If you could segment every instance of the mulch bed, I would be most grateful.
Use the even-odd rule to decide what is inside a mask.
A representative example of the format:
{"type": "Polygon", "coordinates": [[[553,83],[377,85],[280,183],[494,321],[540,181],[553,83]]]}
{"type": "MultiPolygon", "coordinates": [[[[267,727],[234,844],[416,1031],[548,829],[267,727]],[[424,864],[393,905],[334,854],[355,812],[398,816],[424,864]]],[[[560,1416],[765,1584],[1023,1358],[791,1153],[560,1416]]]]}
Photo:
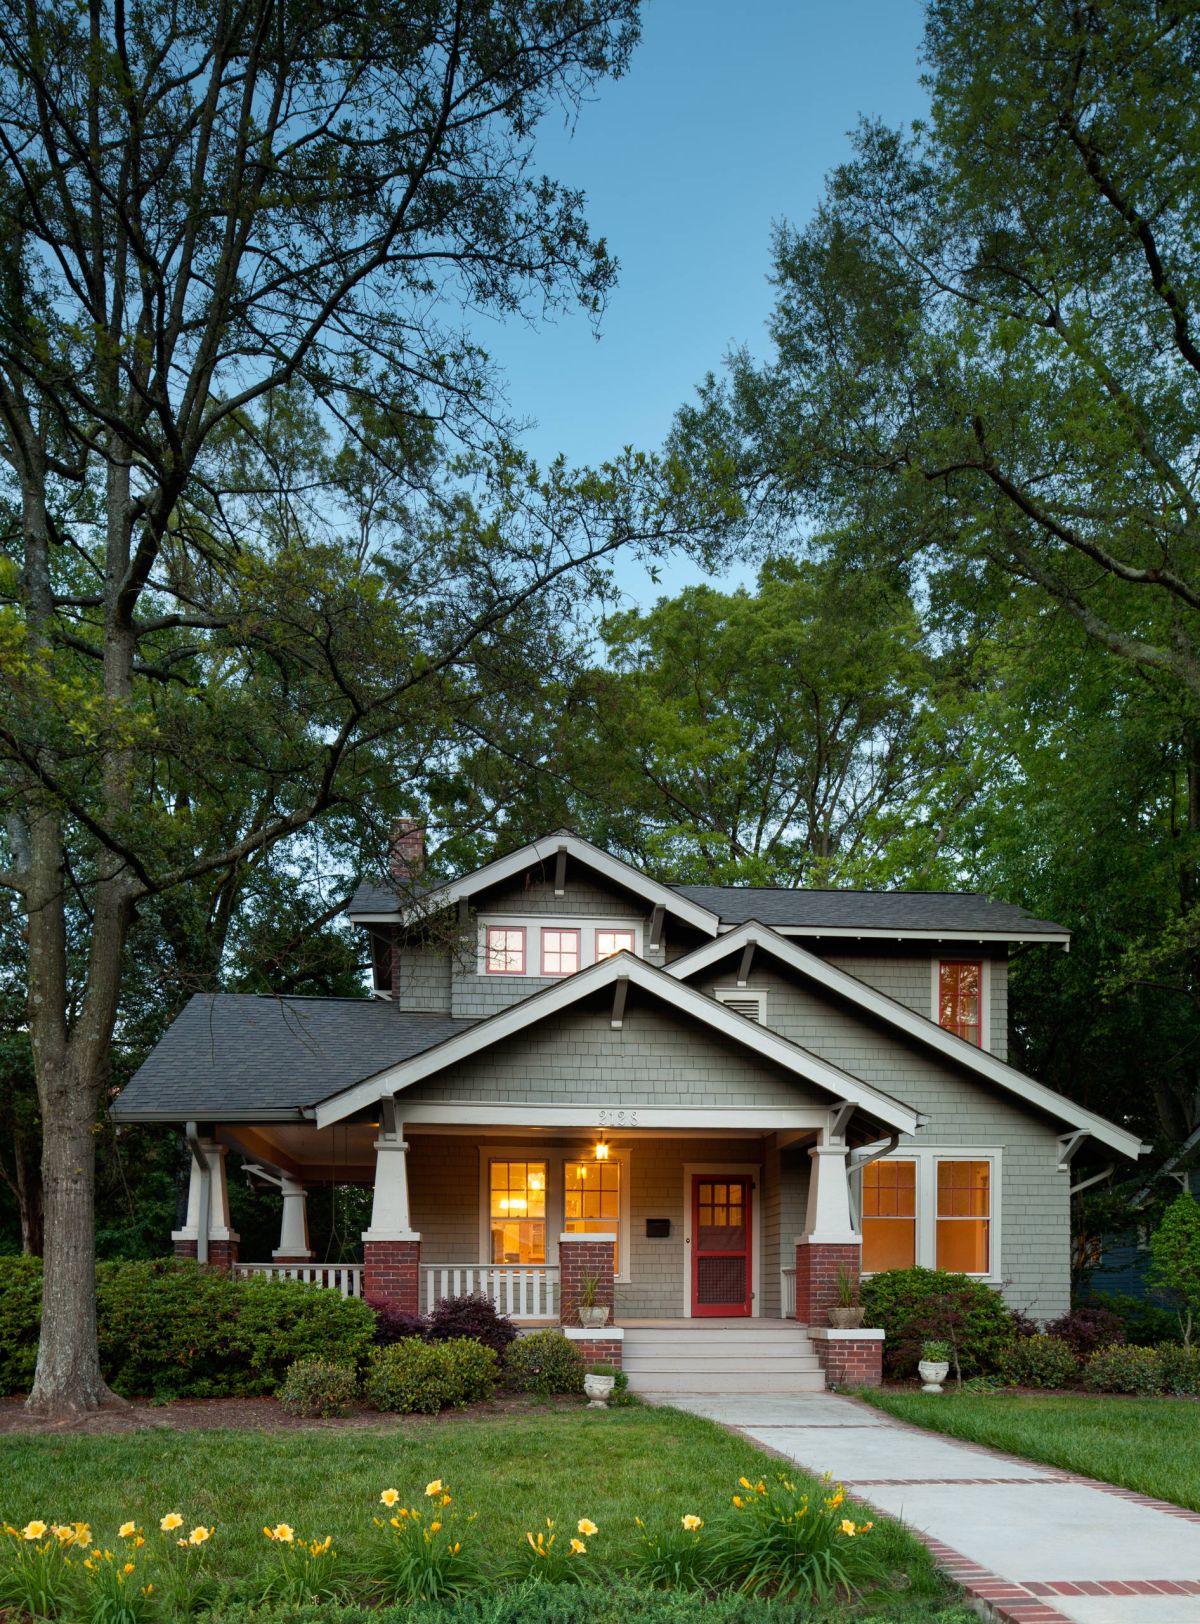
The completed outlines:
{"type": "Polygon", "coordinates": [[[0,1399],[0,1435],[81,1433],[86,1434],[126,1433],[155,1427],[184,1431],[226,1429],[242,1431],[345,1430],[429,1428],[461,1420],[488,1419],[504,1415],[544,1414],[548,1410],[578,1409],[585,1401],[575,1397],[532,1399],[525,1395],[503,1395],[484,1403],[429,1416],[390,1415],[358,1406],[346,1418],[300,1419],[288,1415],[273,1398],[186,1399],[165,1403],[136,1402],[62,1421],[47,1421],[27,1414],[22,1397],[0,1399]]]}

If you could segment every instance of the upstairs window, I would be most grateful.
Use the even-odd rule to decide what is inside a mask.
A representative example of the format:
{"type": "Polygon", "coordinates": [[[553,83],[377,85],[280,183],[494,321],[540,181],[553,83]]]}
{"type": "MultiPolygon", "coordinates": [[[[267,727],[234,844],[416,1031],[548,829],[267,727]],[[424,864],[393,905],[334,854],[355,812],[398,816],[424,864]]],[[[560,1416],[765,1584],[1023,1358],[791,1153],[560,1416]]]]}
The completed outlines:
{"type": "Polygon", "coordinates": [[[600,929],[596,931],[596,946],[595,955],[598,962],[623,951],[633,953],[635,949],[635,933],[631,930],[600,929]]]}
{"type": "Polygon", "coordinates": [[[563,976],[573,974],[580,968],[580,933],[579,929],[543,928],[541,932],[541,975],[546,976],[563,976]]]}
{"type": "Polygon", "coordinates": [[[489,926],[487,930],[485,957],[486,972],[490,974],[523,975],[525,971],[525,931],[523,927],[518,928],[489,926]]]}
{"type": "Polygon", "coordinates": [[[938,1024],[977,1046],[982,1044],[982,1002],[983,964],[978,961],[941,961],[939,965],[937,1014],[938,1024]]]}

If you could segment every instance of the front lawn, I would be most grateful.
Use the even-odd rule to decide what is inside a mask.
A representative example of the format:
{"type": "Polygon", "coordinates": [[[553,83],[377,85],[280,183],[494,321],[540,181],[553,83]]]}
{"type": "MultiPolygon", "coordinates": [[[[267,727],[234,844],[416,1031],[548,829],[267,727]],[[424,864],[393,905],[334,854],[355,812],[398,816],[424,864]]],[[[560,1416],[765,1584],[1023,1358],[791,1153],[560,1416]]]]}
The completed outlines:
{"type": "Polygon", "coordinates": [[[1161,1398],[1134,1399],[1084,1395],[956,1394],[951,1389],[940,1395],[877,1389],[861,1396],[894,1417],[969,1441],[988,1445],[1041,1462],[1077,1472],[1200,1511],[1200,1407],[1188,1400],[1161,1398]]]}
{"type": "MultiPolygon", "coordinates": [[[[587,1558],[602,1581],[632,1548],[636,1516],[673,1522],[688,1512],[710,1521],[726,1510],[740,1475],[754,1479],[780,1471],[780,1463],[702,1418],[667,1410],[637,1408],[600,1413],[581,1408],[501,1415],[478,1412],[406,1428],[243,1432],[151,1430],[103,1435],[10,1434],[0,1439],[0,1519],[20,1528],[32,1518],[53,1522],[88,1521],[98,1541],[114,1544],[120,1524],[133,1518],[155,1537],[163,1513],[181,1512],[185,1531],[196,1523],[216,1526],[206,1552],[215,1575],[230,1582],[233,1601],[274,1553],[262,1526],[286,1522],[303,1537],[331,1535],[351,1566],[370,1532],[382,1488],[396,1487],[409,1505],[420,1501],[426,1482],[439,1477],[453,1491],[456,1510],[479,1513],[468,1534],[494,1574],[549,1516],[569,1534],[583,1517],[599,1525],[587,1558]]],[[[884,1594],[851,1609],[814,1612],[812,1618],[966,1621],[923,1547],[898,1527],[881,1523],[871,1534],[894,1577],[884,1594]]]]}

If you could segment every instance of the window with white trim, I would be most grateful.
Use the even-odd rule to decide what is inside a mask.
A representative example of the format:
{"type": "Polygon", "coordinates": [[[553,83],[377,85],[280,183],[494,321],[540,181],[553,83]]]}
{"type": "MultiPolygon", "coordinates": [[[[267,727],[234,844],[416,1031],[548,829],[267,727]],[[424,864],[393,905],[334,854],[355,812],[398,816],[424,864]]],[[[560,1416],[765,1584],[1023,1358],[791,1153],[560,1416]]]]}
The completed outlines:
{"type": "Polygon", "coordinates": [[[938,967],[937,1020],[939,1025],[977,1046],[982,1046],[982,1027],[984,966],[981,960],[940,960],[938,967]]]}
{"type": "Polygon", "coordinates": [[[493,1160],[489,1166],[490,1262],[497,1264],[543,1264],[546,1260],[546,1231],[547,1167],[544,1161],[493,1160]]]}
{"type": "Polygon", "coordinates": [[[559,1233],[616,1233],[616,1276],[623,1284],[629,1280],[631,1249],[631,1148],[609,1145],[607,1158],[595,1158],[595,1140],[585,1138],[557,1149],[526,1142],[485,1143],[479,1146],[479,1262],[523,1266],[557,1265],[559,1233]]]}
{"type": "Polygon", "coordinates": [[[991,1279],[999,1278],[999,1192],[1001,1151],[964,1150],[923,1147],[873,1161],[858,1171],[856,1184],[862,1242],[862,1271],[870,1273],[916,1265],[991,1279]]]}
{"type": "Polygon", "coordinates": [[[615,1270],[620,1273],[620,1248],[619,1241],[621,1178],[621,1161],[610,1158],[602,1160],[587,1160],[565,1161],[563,1171],[564,1233],[618,1233],[618,1241],[615,1251],[615,1270]]]}
{"type": "Polygon", "coordinates": [[[489,926],[486,933],[485,965],[488,974],[523,975],[525,971],[525,929],[521,927],[489,926]]]}

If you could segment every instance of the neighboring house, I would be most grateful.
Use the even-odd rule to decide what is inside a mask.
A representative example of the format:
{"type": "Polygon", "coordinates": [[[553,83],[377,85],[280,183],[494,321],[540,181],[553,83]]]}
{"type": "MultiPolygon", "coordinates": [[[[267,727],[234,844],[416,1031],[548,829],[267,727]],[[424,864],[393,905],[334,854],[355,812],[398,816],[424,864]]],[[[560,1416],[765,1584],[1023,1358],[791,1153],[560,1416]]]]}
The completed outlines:
{"type": "Polygon", "coordinates": [[[1138,1157],[1139,1139],[1006,1064],[1008,951],[1015,946],[1066,949],[1066,930],[979,895],[665,885],[567,831],[553,834],[453,882],[417,891],[422,832],[402,825],[393,857],[398,891],[361,886],[347,912],[371,936],[374,1000],[195,996],[115,1103],[117,1120],[180,1124],[194,1152],[187,1218],[175,1250],[244,1269],[281,1269],[416,1311],[444,1295],[481,1289],[522,1322],[567,1322],[589,1356],[624,1360],[634,1386],[819,1385],[823,1378],[878,1379],[879,1334],[828,1331],[840,1275],[921,1264],[968,1272],[996,1286],[1014,1306],[1045,1320],[1069,1307],[1071,1162],[1089,1141],[1107,1157],[1138,1157]],[[374,1185],[374,1207],[360,1266],[312,1263],[304,1214],[306,1185],[331,1180],[374,1185]],[[231,1148],[273,1174],[282,1187],[281,1245],[270,1262],[238,1263],[223,1169],[231,1148]],[[582,1333],[574,1307],[587,1274],[614,1321],[605,1331],[582,1333]]]}

